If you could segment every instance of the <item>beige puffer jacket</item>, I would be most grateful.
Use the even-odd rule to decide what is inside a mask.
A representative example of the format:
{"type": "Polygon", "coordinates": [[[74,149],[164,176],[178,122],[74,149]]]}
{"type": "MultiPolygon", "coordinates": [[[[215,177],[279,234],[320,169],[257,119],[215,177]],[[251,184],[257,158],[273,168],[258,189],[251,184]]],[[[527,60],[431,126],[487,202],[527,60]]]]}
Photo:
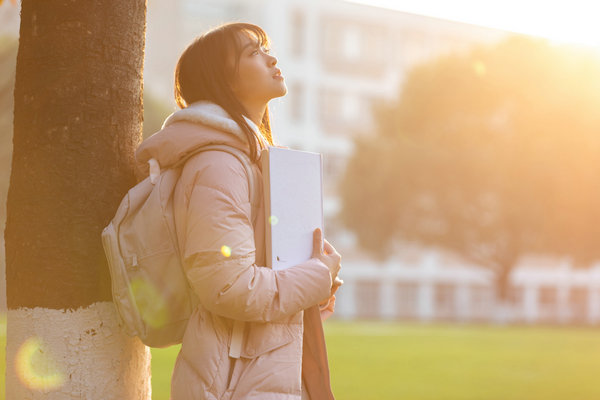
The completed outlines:
{"type": "MultiPolygon", "coordinates": [[[[248,178],[242,165],[232,154],[218,151],[208,151],[193,156],[186,162],[174,194],[174,211],[178,237],[187,276],[200,301],[189,321],[173,373],[171,388],[172,400],[229,399],[301,399],[301,373],[311,400],[332,399],[323,334],[317,304],[330,296],[331,279],[328,269],[319,259],[312,259],[300,265],[281,271],[274,271],[265,266],[265,219],[261,185],[260,205],[253,225],[249,195],[248,178]],[[234,320],[244,321],[244,332],[240,358],[229,358],[229,350],[234,320]],[[222,250],[225,245],[231,254],[222,250]]],[[[187,152],[201,144],[227,144],[249,153],[248,145],[240,129],[221,107],[209,103],[197,103],[172,115],[161,130],[143,142],[136,152],[138,173],[142,176],[148,175],[148,159],[155,158],[163,169],[175,163],[187,152]]],[[[259,166],[254,165],[256,172],[260,174],[259,166]]]]}

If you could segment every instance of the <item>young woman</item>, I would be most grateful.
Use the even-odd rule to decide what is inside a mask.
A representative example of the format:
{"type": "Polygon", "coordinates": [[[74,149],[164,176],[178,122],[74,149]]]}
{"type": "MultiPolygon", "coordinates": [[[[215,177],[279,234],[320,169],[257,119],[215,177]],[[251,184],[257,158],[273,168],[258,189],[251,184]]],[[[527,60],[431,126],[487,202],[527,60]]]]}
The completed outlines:
{"type": "MultiPolygon", "coordinates": [[[[199,301],[188,323],[172,377],[171,400],[195,399],[332,399],[321,318],[331,313],[341,256],[322,236],[321,230],[315,229],[312,258],[304,263],[279,272],[265,267],[265,219],[261,186],[259,204],[251,204],[248,174],[236,157],[224,151],[208,151],[194,155],[186,161],[174,193],[173,204],[178,240],[187,277],[199,301]]],[[[166,120],[163,129],[142,143],[136,154],[138,168],[147,169],[146,163],[153,158],[163,167],[175,164],[194,149],[209,144],[224,144],[246,152],[253,161],[258,161],[261,149],[273,144],[267,104],[271,99],[285,95],[287,90],[276,58],[269,54],[269,40],[263,29],[251,24],[233,23],[218,27],[197,38],[181,55],[175,71],[175,96],[180,109],[166,120]]],[[[260,174],[259,163],[254,163],[255,174],[260,174]]]]}

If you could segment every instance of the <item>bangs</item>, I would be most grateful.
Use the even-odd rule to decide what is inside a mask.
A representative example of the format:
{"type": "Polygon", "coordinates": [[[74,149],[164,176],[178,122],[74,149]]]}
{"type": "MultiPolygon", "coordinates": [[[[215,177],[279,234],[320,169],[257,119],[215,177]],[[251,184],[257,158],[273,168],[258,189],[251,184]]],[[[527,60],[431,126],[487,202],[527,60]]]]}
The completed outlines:
{"type": "MultiPolygon", "coordinates": [[[[270,46],[270,39],[264,30],[258,26],[253,24],[243,23],[235,23],[227,26],[232,28],[231,29],[237,33],[239,32],[243,32],[255,38],[258,42],[259,46],[269,48],[270,46]]],[[[240,44],[239,38],[236,34],[236,44],[239,49],[240,44]]]]}
{"type": "Polygon", "coordinates": [[[227,23],[209,31],[202,36],[207,39],[212,36],[219,44],[218,58],[222,58],[221,63],[225,68],[227,74],[230,78],[232,73],[237,73],[239,65],[239,60],[243,51],[241,35],[242,33],[255,40],[260,47],[266,48],[270,48],[270,39],[265,31],[260,27],[256,25],[248,23],[227,23]]]}
{"type": "Polygon", "coordinates": [[[271,44],[270,39],[264,30],[257,25],[246,23],[231,23],[224,27],[227,31],[227,35],[233,38],[235,58],[235,70],[237,71],[238,64],[242,51],[242,45],[239,33],[243,33],[256,40],[260,47],[269,49],[271,44]]]}

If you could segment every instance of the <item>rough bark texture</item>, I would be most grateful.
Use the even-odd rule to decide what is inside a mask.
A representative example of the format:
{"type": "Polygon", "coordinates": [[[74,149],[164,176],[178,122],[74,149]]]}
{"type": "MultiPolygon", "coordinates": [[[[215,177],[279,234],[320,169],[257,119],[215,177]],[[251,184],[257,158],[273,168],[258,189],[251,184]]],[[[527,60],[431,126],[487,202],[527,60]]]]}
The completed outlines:
{"type": "Polygon", "coordinates": [[[12,170],[7,203],[6,246],[7,301],[9,309],[41,307],[53,309],[76,309],[103,300],[110,300],[110,280],[100,238],[101,231],[111,218],[122,196],[133,183],[133,152],[140,140],[142,117],[142,77],[146,0],[23,0],[15,90],[14,132],[12,170]]]}

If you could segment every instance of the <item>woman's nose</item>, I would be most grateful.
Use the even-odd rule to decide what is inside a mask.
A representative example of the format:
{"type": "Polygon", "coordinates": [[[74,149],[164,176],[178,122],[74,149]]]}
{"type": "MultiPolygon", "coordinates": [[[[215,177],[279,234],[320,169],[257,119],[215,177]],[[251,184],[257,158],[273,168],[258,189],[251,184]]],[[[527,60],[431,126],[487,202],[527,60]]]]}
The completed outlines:
{"type": "Polygon", "coordinates": [[[269,55],[269,60],[268,62],[270,66],[272,66],[276,65],[278,61],[276,57],[271,55],[269,55]]]}

